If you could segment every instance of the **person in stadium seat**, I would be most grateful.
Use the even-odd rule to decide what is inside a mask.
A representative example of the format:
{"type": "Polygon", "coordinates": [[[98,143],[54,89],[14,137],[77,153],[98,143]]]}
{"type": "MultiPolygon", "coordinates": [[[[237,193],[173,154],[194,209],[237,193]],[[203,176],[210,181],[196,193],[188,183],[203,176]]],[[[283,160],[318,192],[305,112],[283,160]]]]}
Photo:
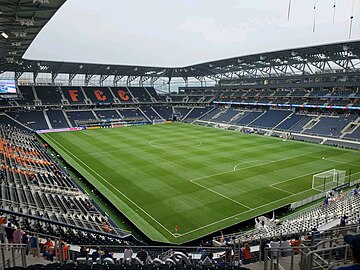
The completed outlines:
{"type": "Polygon", "coordinates": [[[13,243],[13,234],[15,230],[15,229],[11,222],[8,222],[7,226],[5,228],[5,232],[8,243],[13,243]]]}
{"type": "Polygon", "coordinates": [[[278,255],[278,253],[280,246],[279,240],[276,238],[274,236],[270,242],[271,254],[272,258],[276,258],[278,255]]]}
{"type": "Polygon", "coordinates": [[[69,254],[70,246],[68,245],[63,241],[61,241],[58,256],[60,259],[60,261],[67,261],[69,258],[69,254]],[[61,248],[61,252],[60,250],[61,248]],[[62,254],[62,258],[61,256],[62,254]]]}
{"type": "Polygon", "coordinates": [[[126,263],[131,262],[133,254],[133,251],[131,247],[129,246],[127,246],[124,251],[124,255],[123,262],[126,263]]]}
{"type": "Polygon", "coordinates": [[[29,244],[28,246],[29,242],[29,238],[26,232],[24,230],[24,232],[21,238],[21,244],[27,245],[26,246],[26,255],[30,254],[29,253],[29,244]]]}
{"type": "Polygon", "coordinates": [[[88,259],[88,255],[89,251],[85,246],[81,246],[80,249],[80,251],[78,255],[78,258],[84,258],[88,259]]]}
{"type": "Polygon", "coordinates": [[[338,267],[337,270],[360,270],[360,236],[359,234],[357,235],[345,235],[344,240],[346,243],[350,245],[350,252],[352,257],[353,263],[354,264],[350,266],[346,266],[338,267]]]}
{"type": "Polygon", "coordinates": [[[108,224],[104,221],[102,224],[102,227],[104,231],[110,233],[111,231],[111,229],[108,224]]]}
{"type": "Polygon", "coordinates": [[[282,242],[281,240],[280,246],[282,249],[282,254],[280,254],[284,257],[292,255],[291,254],[292,249],[291,246],[289,239],[287,237],[283,237],[282,242]]]}
{"type": "Polygon", "coordinates": [[[7,222],[7,218],[2,216],[1,218],[0,216],[0,225],[6,224],[7,222]]]}
{"type": "Polygon", "coordinates": [[[264,261],[265,255],[265,249],[269,247],[268,242],[267,240],[263,239],[262,239],[259,247],[260,253],[260,260],[263,261],[264,261]]]}
{"type": "Polygon", "coordinates": [[[143,263],[145,263],[148,256],[148,254],[142,247],[138,253],[137,253],[136,257],[140,259],[143,263]]]}
{"type": "Polygon", "coordinates": [[[291,245],[296,255],[297,254],[300,252],[299,248],[302,242],[303,241],[301,241],[299,236],[295,236],[293,240],[290,241],[290,245],[291,245]]]}
{"type": "Polygon", "coordinates": [[[32,234],[29,239],[30,247],[30,253],[34,256],[32,257],[37,257],[38,255],[38,251],[37,246],[38,248],[38,243],[37,239],[34,234],[32,234]]]}
{"type": "Polygon", "coordinates": [[[101,258],[103,259],[108,258],[114,259],[113,258],[113,256],[110,252],[108,248],[105,248],[104,251],[104,253],[101,258]]]}
{"type": "Polygon", "coordinates": [[[44,250],[48,247],[50,249],[51,249],[55,246],[54,245],[50,238],[47,238],[47,240],[43,245],[43,250],[44,250]]]}
{"type": "Polygon", "coordinates": [[[47,245],[44,249],[43,254],[44,259],[49,261],[53,261],[53,253],[47,245]]]}
{"type": "Polygon", "coordinates": [[[251,249],[248,243],[245,243],[243,249],[242,247],[243,261],[242,259],[243,264],[250,264],[251,262],[252,257],[251,250],[251,249]]]}
{"type": "Polygon", "coordinates": [[[339,227],[340,227],[339,230],[339,234],[342,234],[344,237],[347,233],[347,229],[342,228],[345,227],[346,227],[348,219],[349,218],[345,215],[344,215],[340,218],[339,227]]]}
{"type": "Polygon", "coordinates": [[[91,254],[91,257],[93,262],[97,262],[95,261],[100,257],[99,248],[98,246],[95,251],[91,254]]]}

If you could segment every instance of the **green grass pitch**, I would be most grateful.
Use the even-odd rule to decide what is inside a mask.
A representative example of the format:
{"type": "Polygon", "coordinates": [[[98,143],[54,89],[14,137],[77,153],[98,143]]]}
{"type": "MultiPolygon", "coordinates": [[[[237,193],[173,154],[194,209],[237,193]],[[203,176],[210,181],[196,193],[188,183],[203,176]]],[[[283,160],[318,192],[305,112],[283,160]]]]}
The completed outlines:
{"type": "Polygon", "coordinates": [[[352,180],[360,177],[360,152],[319,145],[292,141],[286,141],[276,138],[254,135],[244,135],[238,132],[180,123],[163,125],[152,125],[110,129],[103,129],[56,133],[49,133],[41,136],[50,144],[75,168],[100,191],[140,229],[152,240],[178,244],[192,240],[298,200],[306,198],[316,193],[311,187],[312,175],[330,169],[352,171],[352,180]],[[180,229],[176,234],[175,225],[180,229]]]}

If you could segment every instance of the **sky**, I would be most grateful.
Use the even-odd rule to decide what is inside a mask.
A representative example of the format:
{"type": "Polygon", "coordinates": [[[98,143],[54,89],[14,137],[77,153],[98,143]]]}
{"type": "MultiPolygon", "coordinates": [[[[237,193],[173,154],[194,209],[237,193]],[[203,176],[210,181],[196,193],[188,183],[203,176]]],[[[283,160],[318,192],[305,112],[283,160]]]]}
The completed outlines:
{"type": "Polygon", "coordinates": [[[334,0],[291,0],[289,20],[288,15],[289,0],[68,0],[60,9],[40,33],[23,57],[28,59],[110,64],[169,67],[182,67],[215,60],[252,54],[349,40],[350,17],[353,9],[353,19],[351,40],[360,40],[360,0],[335,0],[336,7],[334,16],[334,0]]]}

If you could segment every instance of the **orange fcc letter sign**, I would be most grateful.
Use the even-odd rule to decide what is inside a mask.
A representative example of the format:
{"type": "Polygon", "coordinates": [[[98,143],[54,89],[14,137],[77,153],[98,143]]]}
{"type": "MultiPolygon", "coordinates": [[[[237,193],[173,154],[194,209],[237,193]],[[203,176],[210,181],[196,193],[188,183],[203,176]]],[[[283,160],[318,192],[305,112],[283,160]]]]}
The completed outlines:
{"type": "Polygon", "coordinates": [[[78,98],[78,90],[69,90],[69,92],[71,99],[73,102],[77,102],[78,100],[77,96],[78,98]]]}

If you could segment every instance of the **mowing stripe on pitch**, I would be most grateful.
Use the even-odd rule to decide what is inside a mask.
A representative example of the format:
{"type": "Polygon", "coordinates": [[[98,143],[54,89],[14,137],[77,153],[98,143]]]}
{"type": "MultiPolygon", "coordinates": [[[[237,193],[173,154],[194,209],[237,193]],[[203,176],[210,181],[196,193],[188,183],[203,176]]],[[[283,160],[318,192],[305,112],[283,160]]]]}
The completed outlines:
{"type": "Polygon", "coordinates": [[[119,193],[134,205],[149,217],[159,225],[170,234],[174,237],[176,238],[179,236],[176,236],[169,230],[157,220],[148,213],[136,203],[124,194],[109,182],[95,171],[91,168],[85,163],[73,154],[67,150],[68,149],[62,147],[55,139],[51,138],[49,139],[52,140],[54,142],[61,148],[69,154],[75,158],[88,168],[90,170],[96,174],[96,175],[102,179],[107,183],[119,193]]]}

